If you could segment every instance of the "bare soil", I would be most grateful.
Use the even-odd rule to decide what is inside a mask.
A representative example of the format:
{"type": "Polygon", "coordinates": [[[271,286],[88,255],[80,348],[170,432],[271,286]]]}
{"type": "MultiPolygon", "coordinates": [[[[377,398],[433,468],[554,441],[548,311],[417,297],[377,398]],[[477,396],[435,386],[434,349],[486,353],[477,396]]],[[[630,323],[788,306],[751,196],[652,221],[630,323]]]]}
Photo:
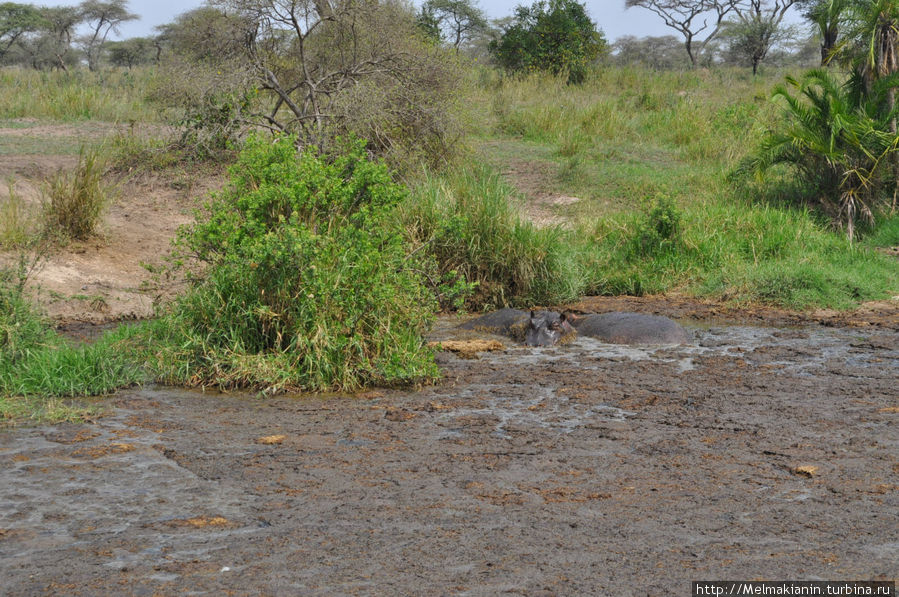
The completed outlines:
{"type": "MultiPolygon", "coordinates": [[[[221,187],[223,183],[221,172],[206,173],[183,171],[160,176],[152,173],[139,174],[119,173],[109,178],[117,190],[116,198],[107,210],[98,236],[86,242],[74,242],[50,248],[46,257],[29,277],[29,289],[48,316],[62,326],[70,326],[74,322],[100,323],[149,317],[153,314],[154,302],[171,296],[179,287],[180,281],[160,278],[153,273],[163,262],[178,227],[191,221],[193,211],[210,191],[221,187]]],[[[27,202],[34,211],[40,208],[42,182],[57,170],[75,167],[78,157],[28,155],[24,156],[0,156],[0,178],[13,178],[15,192],[27,202]]],[[[0,254],[0,259],[8,262],[16,258],[16,251],[0,254]]],[[[9,194],[4,184],[0,189],[0,199],[9,194]]]]}

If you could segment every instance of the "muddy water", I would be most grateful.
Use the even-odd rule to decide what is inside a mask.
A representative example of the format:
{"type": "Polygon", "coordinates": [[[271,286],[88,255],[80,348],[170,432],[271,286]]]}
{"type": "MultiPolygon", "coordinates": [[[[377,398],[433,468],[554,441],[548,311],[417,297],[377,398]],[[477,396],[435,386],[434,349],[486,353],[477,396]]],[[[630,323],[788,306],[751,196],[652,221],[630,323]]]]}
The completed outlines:
{"type": "MultiPolygon", "coordinates": [[[[440,353],[444,382],[418,391],[383,390],[356,396],[258,398],[155,387],[123,392],[109,399],[110,413],[93,423],[0,432],[0,593],[14,595],[339,594],[432,595],[635,595],[688,594],[690,579],[896,579],[899,575],[899,332],[818,327],[784,329],[693,325],[691,346],[622,348],[583,338],[559,348],[535,349],[514,346],[470,360],[440,353]]],[[[439,340],[459,336],[446,321],[434,333],[439,340]]]]}

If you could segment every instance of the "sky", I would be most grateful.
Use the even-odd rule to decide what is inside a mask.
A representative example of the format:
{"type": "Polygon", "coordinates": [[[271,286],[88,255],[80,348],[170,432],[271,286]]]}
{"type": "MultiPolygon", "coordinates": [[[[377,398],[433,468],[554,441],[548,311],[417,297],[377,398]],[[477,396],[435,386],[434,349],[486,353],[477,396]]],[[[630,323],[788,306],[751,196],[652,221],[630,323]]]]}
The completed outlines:
{"type": "MultiPolygon", "coordinates": [[[[624,35],[644,36],[679,35],[676,31],[665,26],[661,18],[648,10],[637,7],[625,10],[625,0],[586,0],[585,5],[592,19],[604,33],[607,39],[611,42],[624,35]]],[[[128,4],[130,11],[139,15],[142,19],[122,24],[119,36],[110,35],[109,40],[154,35],[153,28],[158,25],[172,22],[177,15],[205,4],[203,0],[131,0],[128,4]]],[[[480,0],[479,5],[487,14],[488,18],[493,19],[511,16],[515,7],[520,4],[530,5],[533,0],[480,0]]],[[[78,5],[78,0],[20,0],[38,5],[78,5]]],[[[420,6],[422,0],[415,0],[416,6],[420,6]]]]}
{"type": "MultiPolygon", "coordinates": [[[[624,9],[625,0],[586,0],[585,5],[593,20],[611,41],[623,35],[634,35],[639,36],[677,34],[673,30],[666,28],[660,18],[646,10],[638,8],[624,9]]],[[[152,35],[154,26],[174,21],[175,16],[204,4],[204,0],[130,0],[128,6],[130,11],[141,16],[140,20],[126,23],[121,26],[121,35],[115,39],[152,35]]],[[[491,19],[506,17],[511,15],[518,4],[530,5],[533,0],[480,0],[479,5],[491,19]]],[[[80,0],[17,0],[23,3],[54,6],[61,5],[76,5],[80,0]]],[[[421,5],[420,0],[415,0],[416,7],[421,5]]]]}

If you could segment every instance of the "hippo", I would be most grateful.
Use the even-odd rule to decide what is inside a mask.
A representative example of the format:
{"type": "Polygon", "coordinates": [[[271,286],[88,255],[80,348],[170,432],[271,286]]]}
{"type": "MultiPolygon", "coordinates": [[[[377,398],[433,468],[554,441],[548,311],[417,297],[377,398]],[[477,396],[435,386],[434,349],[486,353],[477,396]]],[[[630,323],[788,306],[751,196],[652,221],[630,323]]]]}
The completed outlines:
{"type": "Polygon", "coordinates": [[[477,330],[509,336],[530,346],[552,346],[563,340],[574,336],[576,332],[569,322],[566,314],[550,311],[531,311],[529,315],[526,311],[509,308],[504,308],[495,312],[489,313],[460,325],[460,329],[477,330]]]}
{"type": "Polygon", "coordinates": [[[528,313],[518,309],[505,308],[498,311],[487,314],[460,325],[461,329],[477,330],[509,336],[530,346],[551,346],[573,338],[576,334],[596,338],[607,343],[637,345],[685,344],[689,342],[688,334],[679,324],[666,317],[636,313],[620,312],[579,316],[551,311],[532,311],[528,313]]]}
{"type": "Polygon", "coordinates": [[[685,344],[689,342],[688,334],[681,326],[671,319],[660,316],[626,312],[612,312],[601,314],[592,314],[568,319],[580,335],[593,337],[607,343],[637,345],[685,344]]]}
{"type": "Polygon", "coordinates": [[[550,311],[531,311],[527,324],[525,342],[526,346],[552,346],[576,336],[576,331],[569,322],[567,314],[550,311]]]}

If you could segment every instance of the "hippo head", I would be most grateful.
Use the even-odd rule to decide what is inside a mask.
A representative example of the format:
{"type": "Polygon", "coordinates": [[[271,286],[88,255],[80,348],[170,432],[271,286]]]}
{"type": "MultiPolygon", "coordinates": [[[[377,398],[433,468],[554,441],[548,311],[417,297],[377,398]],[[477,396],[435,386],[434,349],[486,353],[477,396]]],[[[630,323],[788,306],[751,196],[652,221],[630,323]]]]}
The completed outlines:
{"type": "Polygon", "coordinates": [[[554,345],[567,336],[575,332],[565,313],[560,313],[549,311],[531,311],[525,334],[525,344],[529,346],[550,346],[554,345]]]}

